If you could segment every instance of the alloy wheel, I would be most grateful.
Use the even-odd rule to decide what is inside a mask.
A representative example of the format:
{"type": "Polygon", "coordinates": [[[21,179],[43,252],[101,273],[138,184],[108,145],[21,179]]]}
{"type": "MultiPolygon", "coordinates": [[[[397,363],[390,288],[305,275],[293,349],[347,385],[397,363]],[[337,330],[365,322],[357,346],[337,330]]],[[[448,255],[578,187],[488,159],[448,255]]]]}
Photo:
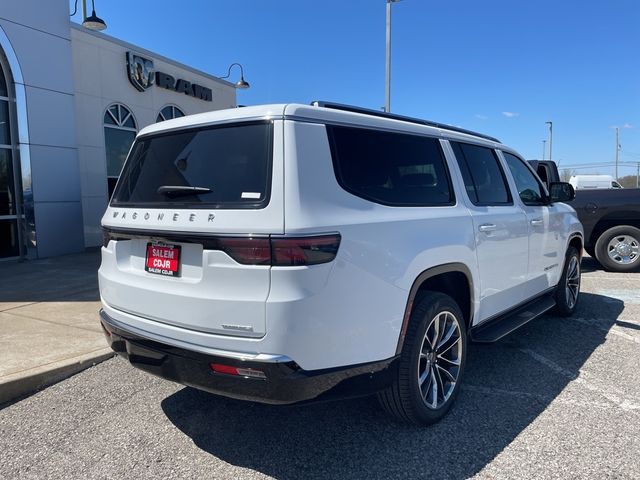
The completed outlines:
{"type": "Polygon", "coordinates": [[[437,409],[445,403],[454,391],[460,372],[460,368],[463,351],[463,345],[460,328],[460,323],[454,314],[449,311],[444,311],[437,314],[430,322],[425,332],[418,361],[418,384],[422,398],[426,406],[431,409],[437,409]]]}
{"type": "Polygon", "coordinates": [[[570,258],[569,264],[567,269],[565,291],[567,307],[572,310],[577,301],[580,288],[580,266],[577,255],[570,258]]]}

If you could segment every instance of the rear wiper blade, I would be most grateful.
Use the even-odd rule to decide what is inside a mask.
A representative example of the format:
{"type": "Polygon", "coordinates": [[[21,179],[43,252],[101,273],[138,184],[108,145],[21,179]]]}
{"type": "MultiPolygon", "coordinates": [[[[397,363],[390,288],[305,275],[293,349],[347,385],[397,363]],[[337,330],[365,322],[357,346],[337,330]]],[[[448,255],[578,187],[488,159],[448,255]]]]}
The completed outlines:
{"type": "Polygon", "coordinates": [[[208,193],[212,192],[211,188],[204,187],[182,186],[174,186],[166,185],[164,186],[160,186],[157,190],[157,194],[163,194],[169,197],[196,195],[208,193]]]}

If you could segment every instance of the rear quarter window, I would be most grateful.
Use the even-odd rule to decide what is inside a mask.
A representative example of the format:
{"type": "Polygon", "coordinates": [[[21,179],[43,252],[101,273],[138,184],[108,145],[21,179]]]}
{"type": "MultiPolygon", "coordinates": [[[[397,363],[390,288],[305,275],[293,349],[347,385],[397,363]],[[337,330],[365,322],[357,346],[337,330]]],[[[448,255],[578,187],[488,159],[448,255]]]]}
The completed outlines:
{"type": "Polygon", "coordinates": [[[330,143],[335,174],[339,184],[346,190],[354,195],[380,204],[392,206],[440,206],[453,205],[455,202],[449,174],[439,140],[431,137],[350,127],[327,125],[327,130],[330,143]]]}
{"type": "Polygon", "coordinates": [[[175,131],[141,138],[136,141],[126,162],[111,202],[113,206],[128,206],[156,208],[264,208],[269,202],[271,181],[273,128],[271,122],[261,122],[228,125],[175,131]],[[189,191],[189,187],[196,187],[200,190],[189,191]]]}

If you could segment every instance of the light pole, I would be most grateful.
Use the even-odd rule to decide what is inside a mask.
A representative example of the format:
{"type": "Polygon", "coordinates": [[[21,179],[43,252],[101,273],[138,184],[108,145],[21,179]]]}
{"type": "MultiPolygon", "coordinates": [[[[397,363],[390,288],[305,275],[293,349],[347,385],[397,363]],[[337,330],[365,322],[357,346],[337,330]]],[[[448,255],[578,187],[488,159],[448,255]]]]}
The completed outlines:
{"type": "Polygon", "coordinates": [[[385,106],[384,108],[385,112],[390,112],[390,95],[391,73],[391,4],[400,1],[398,0],[386,0],[386,51],[385,74],[385,106]]]}
{"type": "Polygon", "coordinates": [[[546,150],[546,140],[542,140],[543,146],[543,151],[542,160],[545,160],[546,150]]]}
{"type": "Polygon", "coordinates": [[[616,143],[615,164],[615,179],[617,182],[618,176],[618,170],[619,152],[620,148],[619,139],[619,127],[615,127],[616,133],[616,143]]]}
{"type": "Polygon", "coordinates": [[[241,76],[239,81],[234,84],[235,88],[240,89],[246,89],[250,88],[250,84],[249,83],[245,81],[244,77],[243,68],[241,64],[237,63],[233,63],[229,66],[228,70],[227,75],[218,78],[225,79],[226,79],[230,77],[232,67],[237,66],[241,69],[240,70],[241,76]]]}
{"type": "Polygon", "coordinates": [[[549,160],[552,160],[552,151],[553,131],[553,123],[552,121],[548,121],[544,123],[549,125],[549,160]]]}

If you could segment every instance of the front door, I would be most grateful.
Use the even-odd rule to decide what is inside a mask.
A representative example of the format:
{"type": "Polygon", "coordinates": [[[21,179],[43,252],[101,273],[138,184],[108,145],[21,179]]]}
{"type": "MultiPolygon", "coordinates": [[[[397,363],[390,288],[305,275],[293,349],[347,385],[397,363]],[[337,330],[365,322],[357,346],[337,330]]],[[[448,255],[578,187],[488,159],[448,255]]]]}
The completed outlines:
{"type": "Polygon", "coordinates": [[[529,248],[528,287],[530,298],[557,284],[560,278],[564,260],[564,253],[562,231],[562,216],[555,207],[548,204],[543,186],[526,162],[513,154],[503,151],[502,153],[511,172],[519,195],[519,200],[527,218],[530,244],[529,248]]]}

